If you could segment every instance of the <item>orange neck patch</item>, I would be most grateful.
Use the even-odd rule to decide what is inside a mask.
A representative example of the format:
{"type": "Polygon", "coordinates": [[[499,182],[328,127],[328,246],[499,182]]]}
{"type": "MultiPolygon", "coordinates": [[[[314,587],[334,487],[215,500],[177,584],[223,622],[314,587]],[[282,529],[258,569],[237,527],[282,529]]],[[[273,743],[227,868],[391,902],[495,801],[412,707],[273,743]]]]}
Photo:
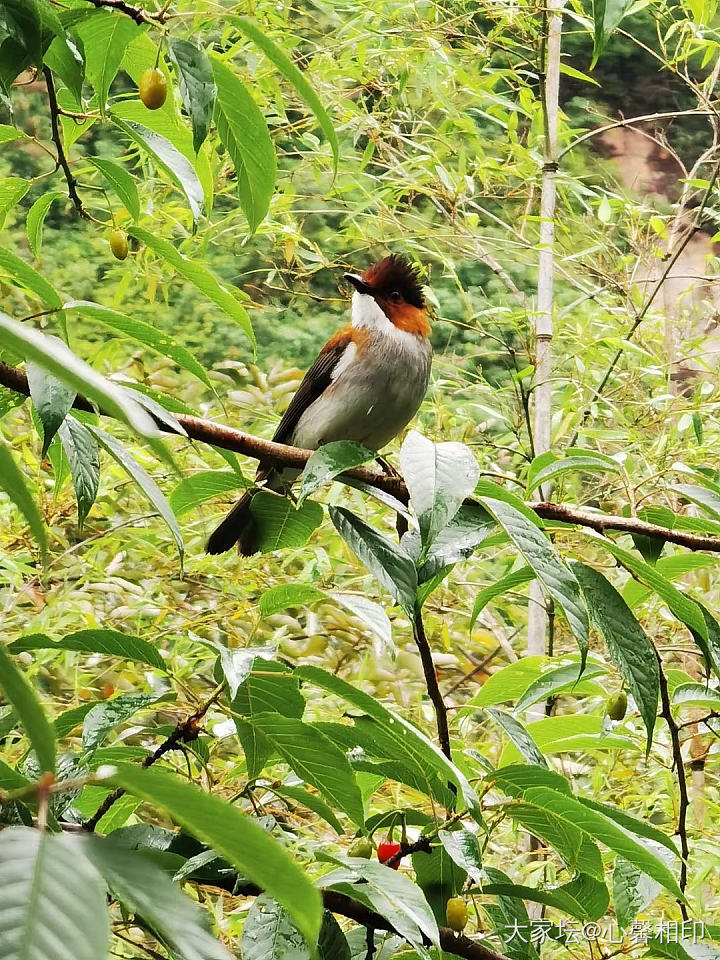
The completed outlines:
{"type": "Polygon", "coordinates": [[[382,305],[385,312],[395,327],[406,332],[427,338],[430,332],[430,325],[426,311],[406,303],[399,303],[392,301],[384,301],[382,305]]]}

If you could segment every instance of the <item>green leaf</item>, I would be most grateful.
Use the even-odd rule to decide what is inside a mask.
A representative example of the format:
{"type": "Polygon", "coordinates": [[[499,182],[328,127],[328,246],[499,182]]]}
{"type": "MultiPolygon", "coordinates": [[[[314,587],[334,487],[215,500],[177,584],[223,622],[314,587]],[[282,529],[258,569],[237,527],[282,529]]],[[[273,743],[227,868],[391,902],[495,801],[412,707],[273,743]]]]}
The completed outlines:
{"type": "Polygon", "coordinates": [[[78,527],[81,528],[96,498],[99,487],[100,469],[98,446],[93,436],[85,426],[69,414],[60,427],[58,433],[70,466],[71,477],[76,496],[78,512],[78,527]]]}
{"type": "Polygon", "coordinates": [[[0,938],[3,960],[36,960],[53,955],[71,957],[75,960],[95,960],[108,954],[109,926],[105,886],[92,864],[83,856],[79,856],[76,847],[67,836],[39,831],[31,828],[15,826],[4,829],[0,834],[0,938]]]}
{"type": "Polygon", "coordinates": [[[262,553],[293,547],[302,547],[307,543],[315,529],[322,523],[323,511],[320,504],[309,501],[297,509],[289,498],[261,491],[253,496],[250,507],[255,525],[259,548],[262,553]]]}
{"type": "Polygon", "coordinates": [[[170,39],[169,51],[178,72],[180,92],[186,109],[191,118],[193,131],[193,145],[196,154],[207,137],[210,128],[217,91],[214,79],[212,66],[204,50],[189,41],[180,39],[170,39]]]}
{"type": "Polygon", "coordinates": [[[188,201],[194,219],[198,220],[202,215],[204,206],[204,193],[202,185],[194,168],[187,158],[167,139],[144,125],[131,120],[124,120],[115,115],[114,121],[118,126],[145,150],[166,173],[170,179],[182,190],[188,201]]]}
{"type": "Polygon", "coordinates": [[[42,63],[42,47],[41,43],[42,25],[35,0],[4,0],[0,9],[0,25],[3,37],[10,37],[21,47],[26,51],[32,64],[39,68],[42,63]]]}
{"type": "Polygon", "coordinates": [[[26,135],[24,132],[13,126],[8,124],[0,124],[0,145],[19,139],[26,139],[26,135]]]}
{"type": "Polygon", "coordinates": [[[322,446],[314,452],[303,471],[301,486],[298,497],[298,503],[302,504],[305,499],[345,471],[375,458],[376,454],[361,444],[349,441],[334,441],[322,446]]]}
{"type": "Polygon", "coordinates": [[[436,444],[412,429],[403,443],[400,453],[400,465],[419,524],[423,546],[426,550],[454,517],[466,497],[473,493],[479,476],[479,467],[470,449],[463,444],[451,442],[436,444]]]}
{"type": "Polygon", "coordinates": [[[302,716],[305,706],[305,701],[299,689],[299,678],[281,663],[263,661],[239,688],[232,704],[233,711],[243,716],[251,718],[264,713],[279,713],[285,716],[297,718],[302,716]]]}
{"type": "Polygon", "coordinates": [[[693,632],[697,634],[707,643],[708,637],[708,628],[699,606],[692,600],[681,593],[654,567],[637,558],[631,553],[619,547],[612,541],[607,538],[589,535],[593,541],[607,550],[632,574],[665,601],[671,612],[693,632]]]}
{"type": "Polygon", "coordinates": [[[389,618],[381,606],[365,597],[355,594],[334,592],[326,596],[348,610],[369,628],[382,645],[383,651],[394,657],[395,647],[392,638],[392,626],[389,618]]]}
{"type": "Polygon", "coordinates": [[[412,619],[414,615],[417,587],[417,575],[414,562],[402,547],[395,544],[345,508],[330,506],[329,511],[331,519],[335,527],[351,549],[384,588],[388,590],[396,601],[412,619]]]}
{"type": "Polygon", "coordinates": [[[83,300],[71,300],[64,304],[63,310],[73,312],[98,322],[128,338],[172,360],[182,368],[194,375],[203,383],[212,389],[212,385],[204,368],[187,348],[179,344],[169,335],[144,322],[128,316],[103,305],[83,300]]]}
{"type": "Polygon", "coordinates": [[[408,939],[416,948],[423,945],[423,936],[437,946],[440,939],[435,917],[421,889],[402,873],[395,871],[383,864],[358,858],[347,858],[343,861],[347,866],[322,877],[319,882],[324,889],[336,889],[356,899],[367,897],[374,909],[389,921],[397,932],[408,939]]]}
{"type": "Polygon", "coordinates": [[[525,566],[506,575],[499,580],[480,591],[475,600],[470,623],[470,630],[472,630],[479,615],[490,601],[503,594],[525,584],[535,578],[535,574],[531,566],[525,566]]]}
{"type": "Polygon", "coordinates": [[[676,686],[672,694],[672,703],[676,706],[700,706],[712,711],[720,711],[720,694],[718,690],[708,688],[705,684],[697,683],[681,683],[676,686]]]}
{"type": "Polygon", "coordinates": [[[541,674],[544,666],[549,662],[545,656],[525,656],[515,662],[501,668],[491,675],[485,682],[480,690],[468,703],[465,709],[488,706],[508,702],[514,700],[522,694],[529,684],[538,678],[541,674]]]}
{"type": "Polygon", "coordinates": [[[143,436],[156,436],[158,431],[152,419],[128,393],[106,379],[77,357],[60,341],[24,324],[20,324],[0,312],[0,330],[5,346],[39,365],[60,380],[97,403],[109,415],[127,424],[143,436]]]}
{"type": "MultiPolygon", "coordinates": [[[[76,391],[49,374],[42,368],[31,362],[27,362],[26,371],[32,400],[43,428],[43,441],[41,454],[44,459],[50,444],[72,407],[76,397],[76,391]]],[[[61,341],[56,340],[62,350],[64,346],[61,341]]]]}
{"type": "Polygon", "coordinates": [[[138,220],[140,216],[140,203],[135,179],[127,171],[123,166],[107,159],[91,156],[90,161],[100,172],[123,204],[134,221],[138,220]]]}
{"type": "Polygon", "coordinates": [[[482,864],[482,849],[477,835],[461,825],[458,829],[450,830],[438,830],[438,837],[447,853],[454,862],[465,871],[474,882],[479,885],[483,885],[482,864]]]}
{"type": "Polygon", "coordinates": [[[515,797],[522,797],[528,789],[538,786],[546,786],[564,793],[572,794],[570,783],[561,775],[544,766],[521,764],[513,764],[494,770],[487,775],[487,780],[509,795],[515,797]]]}
{"type": "Polygon", "coordinates": [[[12,643],[8,649],[12,653],[40,649],[73,651],[102,654],[148,664],[163,672],[167,670],[164,660],[152,645],[139,637],[129,636],[114,630],[104,629],[85,629],[67,635],[58,641],[54,641],[42,634],[33,634],[22,637],[12,643]]]}
{"type": "Polygon", "coordinates": [[[30,181],[16,177],[0,178],[0,229],[4,226],[6,217],[12,208],[23,198],[30,188],[30,181]]]}
{"type": "Polygon", "coordinates": [[[140,28],[131,18],[119,12],[100,11],[85,19],[75,28],[83,42],[86,60],[86,76],[96,92],[101,114],[105,114],[110,87],[118,72],[127,46],[139,32],[140,28]]]}
{"type": "Polygon", "coordinates": [[[62,307],[62,299],[49,282],[23,260],[7,250],[0,247],[0,268],[14,284],[21,287],[26,291],[33,294],[48,307],[58,309],[62,307]]]}
{"type": "Polygon", "coordinates": [[[282,50],[261,31],[256,24],[242,17],[231,17],[231,21],[236,26],[261,49],[280,72],[294,87],[297,92],[312,110],[332,149],[335,173],[336,173],[339,159],[339,145],[333,125],[313,87],[301,71],[282,50]]]}
{"type": "Polygon", "coordinates": [[[587,612],[577,580],[572,572],[564,565],[546,536],[513,506],[508,503],[483,496],[480,500],[506,532],[526,561],[533,569],[538,579],[551,597],[563,611],[579,645],[584,663],[589,644],[589,625],[587,612]]]}
{"type": "Polygon", "coordinates": [[[82,743],[84,751],[92,752],[99,748],[114,729],[127,721],[139,711],[155,703],[160,698],[154,693],[130,693],[120,695],[112,699],[96,704],[86,715],[83,722],[82,743]]]}
{"type": "Polygon", "coordinates": [[[233,805],[158,767],[143,770],[122,764],[112,778],[112,782],[166,812],[190,833],[234,865],[240,872],[280,903],[311,946],[316,943],[322,920],[322,905],[319,893],[283,848],[250,818],[239,812],[233,805]]]}
{"type": "Polygon", "coordinates": [[[527,729],[513,716],[495,707],[490,707],[487,711],[489,716],[504,730],[523,758],[529,764],[547,768],[547,762],[527,729]]]}
{"type": "Polygon", "coordinates": [[[662,860],[649,851],[633,834],[593,807],[589,807],[578,799],[545,787],[537,787],[527,791],[524,796],[525,802],[538,808],[545,810],[568,825],[578,828],[593,839],[602,843],[649,875],[675,896],[684,900],[684,896],[674,876],[662,860]]]}
{"type": "Polygon", "coordinates": [[[200,504],[214,498],[219,494],[247,487],[247,483],[242,476],[233,471],[222,471],[213,470],[199,472],[186,477],[178,484],[169,496],[168,501],[176,516],[179,517],[192,510],[200,504]]]}
{"type": "Polygon", "coordinates": [[[278,797],[286,798],[306,807],[317,814],[331,826],[340,837],[344,832],[344,828],[332,810],[318,795],[311,792],[302,787],[283,784],[279,786],[274,785],[270,788],[278,797]]]}
{"type": "Polygon", "coordinates": [[[124,446],[115,438],[96,427],[88,427],[93,435],[101,445],[131,477],[166,523],[177,546],[181,561],[184,553],[184,546],[182,534],[174,514],[160,489],[152,478],[128,452],[124,446]]]}
{"type": "Polygon", "coordinates": [[[162,869],[141,853],[125,849],[118,845],[96,837],[87,836],[76,840],[77,845],[103,877],[113,897],[123,905],[125,911],[141,919],[165,946],[185,960],[231,960],[231,955],[205,927],[205,919],[199,907],[179,890],[162,869]]]}
{"type": "Polygon", "coordinates": [[[632,5],[633,0],[593,0],[592,4],[594,27],[594,45],[592,61],[590,66],[591,70],[595,65],[613,31],[619,24],[632,5]]]}
{"type": "Polygon", "coordinates": [[[68,36],[56,36],[50,44],[44,55],[44,62],[63,82],[74,99],[78,109],[82,104],[82,89],[85,73],[85,63],[81,53],[74,41],[68,36]]]}
{"type": "Polygon", "coordinates": [[[573,562],[572,567],[581,585],[593,623],[604,636],[612,661],[617,666],[638,706],[647,731],[646,754],[650,752],[659,696],[659,671],[655,650],[650,640],[617,590],[597,570],[578,562],[573,562]]]}
{"type": "Polygon", "coordinates": [[[311,725],[296,719],[275,714],[261,714],[253,716],[251,723],[262,733],[294,771],[296,775],[315,788],[334,806],[344,811],[357,826],[364,827],[364,811],[361,793],[356,783],[353,770],[343,751],[311,725]]]}
{"type": "Polygon", "coordinates": [[[232,160],[236,171],[240,202],[251,232],[254,233],[267,214],[275,186],[276,166],[275,152],[265,119],[246,87],[229,66],[213,55],[212,64],[214,77],[217,88],[216,122],[218,133],[232,160]]]}
{"type": "Polygon", "coordinates": [[[219,651],[221,669],[227,682],[231,698],[235,699],[239,688],[247,679],[250,675],[256,660],[272,661],[277,653],[277,645],[259,646],[229,649],[217,641],[206,641],[219,651]]]}
{"type": "Polygon", "coordinates": [[[306,665],[297,668],[294,672],[295,679],[303,679],[350,703],[378,722],[383,732],[397,744],[400,754],[409,753],[426,772],[435,771],[442,777],[455,783],[469,811],[479,823],[483,822],[477,796],[464,775],[442,752],[439,748],[420,731],[401,716],[387,709],[376,700],[340,678],[318,668],[306,665]]]}
{"type": "Polygon", "coordinates": [[[25,676],[17,667],[9,655],[7,647],[0,643],[0,686],[7,700],[13,707],[25,731],[33,746],[41,771],[55,772],[55,739],[53,729],[48,720],[31,684],[25,676]]]}
{"type": "Polygon", "coordinates": [[[613,902],[619,926],[624,929],[629,928],[633,920],[653,901],[660,891],[661,886],[631,863],[621,857],[617,857],[613,872],[613,902]]]}
{"type": "Polygon", "coordinates": [[[169,242],[137,226],[127,232],[147,246],[174,268],[181,276],[192,284],[205,296],[214,303],[245,332],[254,347],[255,341],[251,323],[247,313],[230,290],[226,287],[204,266],[195,259],[191,259],[182,254],[169,242]]]}
{"type": "Polygon", "coordinates": [[[324,914],[323,921],[318,943],[318,960],[351,960],[350,947],[340,925],[330,911],[326,910],[324,914]]]}
{"type": "Polygon", "coordinates": [[[26,231],[30,247],[35,257],[39,259],[42,243],[42,237],[45,218],[54,200],[65,199],[64,194],[57,192],[50,192],[44,194],[34,202],[27,214],[26,223],[26,231]]]}
{"type": "Polygon", "coordinates": [[[264,592],[260,597],[259,606],[261,616],[267,617],[287,608],[303,606],[314,601],[327,599],[325,593],[310,584],[298,583],[282,583],[264,592]]]}
{"type": "Polygon", "coordinates": [[[264,894],[257,897],[251,906],[244,924],[240,947],[242,960],[277,960],[281,957],[287,960],[311,960],[310,950],[302,935],[283,908],[270,896],[264,894]]]}
{"type": "MultiPolygon", "coordinates": [[[[461,505],[456,515],[444,529],[440,531],[430,547],[418,572],[418,580],[422,586],[418,594],[418,602],[423,602],[455,564],[470,557],[477,548],[488,540],[496,525],[494,520],[488,512],[477,503],[466,502],[461,505]]],[[[421,553],[419,532],[410,529],[402,538],[402,544],[413,557],[420,557],[421,553]]]]}
{"type": "Polygon", "coordinates": [[[47,541],[44,523],[32,495],[29,491],[22,473],[16,464],[10,449],[0,440],[0,489],[4,490],[26,519],[35,539],[39,546],[42,557],[46,558],[47,548],[47,541]]]}
{"type": "Polygon", "coordinates": [[[544,673],[529,685],[517,702],[514,708],[514,712],[520,714],[534,704],[549,697],[565,691],[578,695],[587,691],[589,685],[587,681],[599,676],[605,675],[607,671],[602,665],[595,663],[587,664],[581,675],[579,662],[577,662],[555,668],[544,673]]]}
{"type": "Polygon", "coordinates": [[[528,479],[528,484],[526,490],[527,497],[539,487],[565,473],[577,471],[588,472],[620,472],[620,466],[618,462],[606,456],[597,454],[593,451],[577,451],[570,455],[566,452],[566,457],[555,461],[545,466],[528,479]]]}

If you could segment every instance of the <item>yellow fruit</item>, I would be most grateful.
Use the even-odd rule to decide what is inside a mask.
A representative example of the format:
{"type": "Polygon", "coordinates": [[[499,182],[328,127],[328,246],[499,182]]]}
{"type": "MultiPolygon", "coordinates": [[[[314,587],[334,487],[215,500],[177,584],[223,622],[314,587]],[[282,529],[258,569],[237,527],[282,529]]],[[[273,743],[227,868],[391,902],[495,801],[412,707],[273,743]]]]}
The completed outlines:
{"type": "Polygon", "coordinates": [[[111,250],[115,258],[119,260],[124,260],[128,257],[129,247],[127,237],[124,231],[116,228],[111,231],[109,241],[111,250]]]}
{"type": "Polygon", "coordinates": [[[625,717],[628,702],[626,692],[620,691],[608,698],[605,713],[614,721],[620,721],[625,717]]]}
{"type": "Polygon", "coordinates": [[[351,845],[348,850],[348,856],[357,858],[370,859],[373,853],[373,847],[371,841],[365,837],[358,837],[351,845]]]}
{"type": "Polygon", "coordinates": [[[461,932],[467,924],[468,920],[468,912],[466,904],[463,898],[459,897],[454,897],[447,900],[446,911],[446,922],[448,927],[457,932],[461,932]]]}
{"type": "Polygon", "coordinates": [[[138,87],[141,100],[146,107],[151,110],[159,109],[165,103],[167,95],[167,82],[164,74],[158,68],[147,68],[141,76],[138,87]]]}

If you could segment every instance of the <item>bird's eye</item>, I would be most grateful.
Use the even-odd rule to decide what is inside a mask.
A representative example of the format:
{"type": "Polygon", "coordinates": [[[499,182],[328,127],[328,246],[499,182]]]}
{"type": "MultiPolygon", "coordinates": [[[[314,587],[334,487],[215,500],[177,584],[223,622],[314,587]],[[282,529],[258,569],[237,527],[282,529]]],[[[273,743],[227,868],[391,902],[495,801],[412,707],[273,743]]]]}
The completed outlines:
{"type": "Polygon", "coordinates": [[[402,296],[400,292],[398,291],[393,291],[390,295],[390,299],[393,301],[397,302],[402,300],[402,296]]]}

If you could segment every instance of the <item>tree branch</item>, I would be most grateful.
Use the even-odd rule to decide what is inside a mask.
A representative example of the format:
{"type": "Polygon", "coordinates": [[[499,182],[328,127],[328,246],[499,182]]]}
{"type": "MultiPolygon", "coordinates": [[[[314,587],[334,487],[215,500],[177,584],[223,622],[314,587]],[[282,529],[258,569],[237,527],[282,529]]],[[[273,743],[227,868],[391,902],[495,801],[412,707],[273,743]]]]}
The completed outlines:
{"type": "Polygon", "coordinates": [[[139,25],[145,23],[149,24],[153,23],[157,24],[162,23],[168,18],[168,14],[164,8],[157,13],[153,13],[142,8],[133,5],[122,0],[85,0],[97,8],[106,8],[117,11],[124,14],[133,20],[139,25]]]}
{"type": "MultiPolygon", "coordinates": [[[[694,551],[720,552],[720,537],[692,533],[687,531],[667,528],[632,517],[621,517],[599,513],[583,508],[548,502],[528,502],[526,506],[543,519],[561,521],[592,529],[604,534],[608,531],[641,535],[670,542],[694,551]]],[[[234,452],[265,463],[302,468],[314,452],[274,442],[198,417],[176,414],[175,418],[182,426],[190,439],[234,452]]],[[[349,479],[359,481],[388,493],[404,503],[408,503],[408,491],[402,478],[364,467],[357,467],[341,475],[339,479],[349,479]]],[[[30,396],[27,378],[22,370],[0,361],[0,385],[26,396],[30,396]]],[[[90,412],[98,412],[86,398],[77,396],[73,408],[90,412]]],[[[168,425],[158,422],[158,428],[166,432],[173,432],[168,425]]]]}
{"type": "Polygon", "coordinates": [[[59,127],[59,109],[52,72],[49,67],[45,66],[43,72],[46,81],[50,111],[52,137],[57,153],[57,167],[62,169],[68,186],[68,195],[80,216],[89,218],[77,190],[77,182],[72,172],[65,152],[59,127]]]}
{"type": "Polygon", "coordinates": [[[417,607],[413,621],[413,634],[420,656],[425,678],[426,687],[435,711],[439,744],[444,754],[451,760],[451,753],[449,731],[446,706],[439,686],[432,655],[431,648],[425,633],[421,609],[417,607]]]}

